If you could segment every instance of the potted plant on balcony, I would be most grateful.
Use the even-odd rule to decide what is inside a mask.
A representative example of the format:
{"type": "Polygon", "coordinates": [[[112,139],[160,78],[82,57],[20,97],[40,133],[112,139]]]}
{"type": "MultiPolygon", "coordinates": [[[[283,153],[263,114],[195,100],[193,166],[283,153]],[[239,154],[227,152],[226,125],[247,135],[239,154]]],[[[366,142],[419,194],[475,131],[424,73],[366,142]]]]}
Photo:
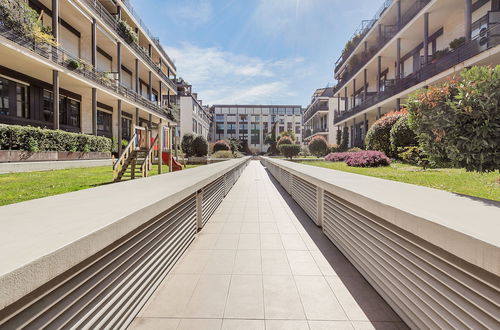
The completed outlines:
{"type": "Polygon", "coordinates": [[[432,59],[433,57],[432,63],[434,63],[441,58],[445,56],[449,53],[449,49],[447,46],[445,49],[439,50],[434,53],[432,59]]]}
{"type": "Polygon", "coordinates": [[[123,38],[129,43],[136,43],[138,42],[138,38],[137,34],[130,25],[126,22],[122,20],[121,19],[118,23],[118,25],[119,31],[123,38]]]}
{"type": "Polygon", "coordinates": [[[455,50],[461,46],[465,43],[465,37],[460,37],[455,39],[450,42],[449,47],[451,50],[455,50]]]}
{"type": "Polygon", "coordinates": [[[354,68],[359,64],[360,60],[358,56],[359,55],[354,54],[354,56],[353,54],[349,61],[349,66],[352,70],[354,68]]]}

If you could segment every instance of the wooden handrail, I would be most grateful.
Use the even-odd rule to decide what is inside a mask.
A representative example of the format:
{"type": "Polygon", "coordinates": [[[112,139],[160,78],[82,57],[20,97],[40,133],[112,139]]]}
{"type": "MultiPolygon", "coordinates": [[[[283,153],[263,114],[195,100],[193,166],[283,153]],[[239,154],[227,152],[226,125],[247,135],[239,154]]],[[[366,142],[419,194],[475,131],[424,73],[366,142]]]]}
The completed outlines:
{"type": "Polygon", "coordinates": [[[114,179],[116,179],[121,168],[124,164],[126,160],[130,157],[131,152],[135,149],[136,145],[136,134],[134,134],[132,138],[129,142],[127,146],[124,150],[120,156],[115,162],[113,165],[113,175],[114,179]]]}
{"type": "Polygon", "coordinates": [[[152,163],[151,155],[153,154],[155,145],[158,145],[159,133],[155,138],[150,147],[145,158],[144,162],[141,167],[141,171],[143,175],[143,177],[146,177],[150,169],[151,169],[152,163]]]}

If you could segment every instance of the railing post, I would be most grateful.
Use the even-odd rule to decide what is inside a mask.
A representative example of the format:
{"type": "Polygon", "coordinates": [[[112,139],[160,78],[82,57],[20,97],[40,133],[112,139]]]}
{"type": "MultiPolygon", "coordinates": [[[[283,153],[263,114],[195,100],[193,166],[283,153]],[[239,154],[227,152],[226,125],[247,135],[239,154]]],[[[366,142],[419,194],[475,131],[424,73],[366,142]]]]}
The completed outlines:
{"type": "Polygon", "coordinates": [[[317,221],[317,225],[318,227],[322,227],[323,221],[324,211],[323,213],[324,205],[324,189],[317,187],[317,217],[316,215],[317,221]]]}
{"type": "Polygon", "coordinates": [[[198,229],[202,229],[203,228],[202,209],[203,191],[202,190],[198,190],[196,194],[196,211],[197,225],[198,229]]]}

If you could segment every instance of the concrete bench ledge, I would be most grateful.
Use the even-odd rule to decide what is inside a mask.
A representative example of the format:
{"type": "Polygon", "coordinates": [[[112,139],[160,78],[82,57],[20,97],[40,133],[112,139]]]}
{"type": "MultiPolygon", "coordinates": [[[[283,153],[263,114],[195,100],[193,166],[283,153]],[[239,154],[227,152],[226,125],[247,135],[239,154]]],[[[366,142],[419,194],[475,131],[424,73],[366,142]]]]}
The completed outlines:
{"type": "Polygon", "coordinates": [[[351,203],[467,261],[496,275],[500,275],[500,202],[482,199],[416,185],[317,167],[277,159],[263,158],[269,162],[274,164],[351,203]]]}
{"type": "Polygon", "coordinates": [[[86,259],[107,247],[119,239],[201,189],[208,184],[246,162],[247,157],[167,174],[102,186],[70,193],[33,200],[0,207],[0,310],[86,259]]]}

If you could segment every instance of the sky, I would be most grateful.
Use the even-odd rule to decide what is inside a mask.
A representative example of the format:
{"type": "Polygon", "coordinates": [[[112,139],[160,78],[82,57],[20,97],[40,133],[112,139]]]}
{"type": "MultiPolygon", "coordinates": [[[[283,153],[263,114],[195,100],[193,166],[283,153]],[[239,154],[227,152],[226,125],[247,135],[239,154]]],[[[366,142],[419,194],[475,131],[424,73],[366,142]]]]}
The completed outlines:
{"type": "Polygon", "coordinates": [[[152,33],[159,38],[170,57],[174,59],[177,69],[177,75],[193,85],[193,90],[205,104],[288,104],[307,106],[315,89],[335,85],[333,74],[334,65],[344,46],[363,19],[371,19],[382,4],[382,0],[131,0],[133,6],[152,33]]]}

